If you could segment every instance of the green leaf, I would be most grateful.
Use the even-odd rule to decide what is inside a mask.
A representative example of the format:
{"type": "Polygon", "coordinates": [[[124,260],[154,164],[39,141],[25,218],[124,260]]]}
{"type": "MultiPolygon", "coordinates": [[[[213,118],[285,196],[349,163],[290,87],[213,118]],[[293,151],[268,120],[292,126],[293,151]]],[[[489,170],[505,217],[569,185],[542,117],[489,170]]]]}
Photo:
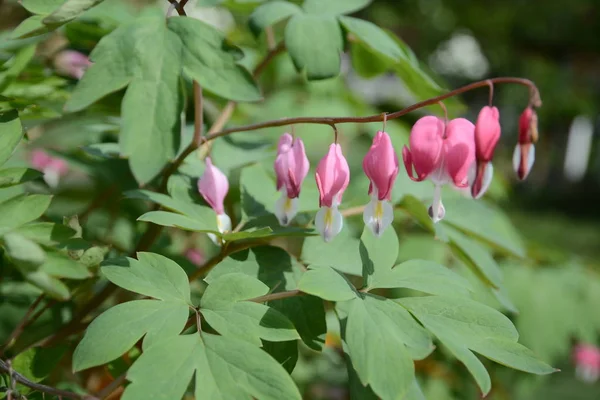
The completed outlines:
{"type": "Polygon", "coordinates": [[[480,278],[487,284],[496,288],[502,286],[503,276],[496,262],[487,249],[475,241],[469,238],[451,227],[447,227],[445,231],[448,235],[451,241],[451,245],[453,252],[471,268],[476,274],[480,278]]]}
{"type": "Polygon", "coordinates": [[[302,399],[292,379],[278,363],[261,350],[245,342],[226,337],[202,333],[202,334],[185,335],[160,342],[146,350],[128,371],[127,378],[132,383],[126,387],[121,399],[126,400],[153,398],[159,400],[166,400],[182,398],[193,376],[195,376],[195,398],[220,399],[243,399],[252,397],[265,400],[302,399]]]}
{"type": "Polygon", "coordinates": [[[372,296],[367,296],[365,300],[359,299],[352,300],[346,326],[345,337],[351,360],[363,386],[369,385],[376,394],[384,400],[401,399],[408,390],[414,378],[414,364],[403,342],[400,338],[396,325],[385,313],[380,311],[375,305],[378,300],[371,302],[372,296]]]}
{"type": "Polygon", "coordinates": [[[550,367],[536,359],[530,351],[517,343],[518,333],[508,318],[491,308],[467,299],[443,296],[428,296],[430,297],[406,298],[399,301],[460,360],[464,363],[476,380],[484,395],[490,391],[490,379],[482,364],[468,349],[477,352],[493,360],[497,360],[510,367],[540,374],[545,374],[555,371],[550,367]]]}
{"type": "Polygon", "coordinates": [[[19,143],[23,135],[23,129],[20,122],[17,111],[13,110],[5,113],[0,114],[0,166],[4,164],[10,157],[19,143]]]}
{"type": "Polygon", "coordinates": [[[174,158],[179,148],[182,101],[180,78],[182,44],[176,34],[168,30],[160,13],[146,13],[131,23],[123,25],[108,35],[102,38],[91,54],[94,64],[86,71],[64,108],[69,111],[78,111],[108,94],[129,85],[121,106],[123,120],[119,140],[122,154],[129,157],[129,162],[133,173],[139,183],[146,183],[156,176],[167,162],[174,158]],[[138,118],[145,114],[147,118],[138,118]]]}
{"type": "Polygon", "coordinates": [[[200,221],[184,215],[163,211],[152,211],[144,214],[138,218],[138,221],[152,222],[152,223],[163,226],[179,228],[184,230],[202,232],[213,233],[218,236],[222,234],[218,231],[216,215],[213,211],[213,220],[208,220],[200,221]]]}
{"type": "Polygon", "coordinates": [[[327,243],[323,241],[321,237],[309,237],[305,239],[302,249],[301,260],[310,265],[329,266],[341,272],[358,276],[363,276],[363,267],[359,250],[360,242],[359,240],[351,236],[348,229],[344,230],[331,241],[327,243]]]}
{"type": "Polygon", "coordinates": [[[22,0],[21,4],[25,8],[32,13],[37,14],[50,14],[64,3],[64,0],[22,0]]]}
{"type": "Polygon", "coordinates": [[[296,341],[275,342],[265,341],[263,339],[263,350],[270,355],[281,364],[286,371],[290,374],[292,373],[298,360],[298,342],[296,341]]]}
{"type": "Polygon", "coordinates": [[[344,301],[353,299],[357,296],[357,292],[344,275],[329,267],[319,267],[311,266],[311,269],[304,273],[299,283],[299,289],[306,293],[311,294],[326,300],[333,301],[344,301]]]}
{"type": "Polygon", "coordinates": [[[388,58],[394,62],[399,62],[407,57],[405,54],[395,41],[391,39],[387,33],[371,22],[350,17],[340,17],[340,23],[362,43],[372,51],[388,58]]]}
{"type": "Polygon", "coordinates": [[[33,241],[44,245],[51,246],[67,240],[73,238],[76,232],[71,228],[64,225],[47,222],[34,222],[20,227],[14,230],[14,232],[33,241]]]}
{"type": "Polygon", "coordinates": [[[14,371],[16,371],[31,381],[35,382],[39,382],[45,379],[56,367],[63,357],[67,349],[65,345],[61,346],[46,348],[31,348],[18,354],[12,361],[12,367],[14,371]]]}
{"type": "Polygon", "coordinates": [[[249,25],[254,35],[259,36],[264,30],[266,28],[296,14],[302,13],[302,9],[294,4],[286,1],[272,1],[257,7],[249,17],[249,25]]]}
{"type": "Polygon", "coordinates": [[[34,272],[26,273],[24,275],[25,280],[42,290],[46,294],[52,298],[61,301],[67,301],[70,297],[69,290],[66,285],[59,280],[40,270],[34,272]]]}
{"type": "MultiPolygon", "coordinates": [[[[269,291],[276,293],[281,291],[298,289],[298,282],[304,274],[303,267],[285,251],[280,248],[269,246],[259,246],[248,250],[235,253],[217,265],[204,280],[210,284],[221,276],[232,273],[242,273],[260,280],[268,286],[269,291]]],[[[320,351],[323,343],[326,331],[325,315],[323,301],[315,296],[304,295],[269,302],[268,305],[278,310],[292,321],[303,341],[314,350],[320,351]]]]}
{"type": "Polygon", "coordinates": [[[25,272],[34,271],[46,261],[46,254],[42,248],[34,242],[16,233],[8,233],[2,238],[3,246],[6,254],[10,259],[21,271],[25,272]]]}
{"type": "Polygon", "coordinates": [[[3,92],[21,73],[25,69],[32,59],[34,57],[37,46],[36,44],[32,44],[20,49],[11,59],[4,63],[3,68],[5,70],[0,72],[0,92],[3,92]]]}
{"type": "Polygon", "coordinates": [[[54,11],[48,16],[44,18],[43,23],[49,25],[58,24],[62,25],[76,18],[85,11],[93,7],[104,0],[68,0],[63,3],[54,11]]]}
{"type": "Polygon", "coordinates": [[[371,3],[371,0],[329,0],[325,1],[321,0],[305,0],[303,4],[303,9],[308,13],[320,15],[324,14],[335,15],[352,13],[361,9],[362,9],[371,3]]]}
{"type": "Polygon", "coordinates": [[[380,274],[385,274],[389,273],[396,262],[398,257],[399,247],[399,243],[397,235],[394,229],[390,226],[380,237],[376,237],[369,228],[365,227],[361,236],[359,249],[363,266],[363,276],[371,279],[380,274]]]}
{"type": "Polygon", "coordinates": [[[114,284],[133,292],[158,299],[167,301],[180,302],[191,305],[190,290],[187,276],[183,269],[173,261],[163,256],[153,253],[139,252],[137,260],[130,258],[113,263],[107,262],[101,269],[103,275],[114,284]]]}
{"type": "Polygon", "coordinates": [[[160,193],[144,190],[132,190],[124,193],[125,197],[132,199],[140,199],[154,202],[167,209],[171,210],[200,221],[215,219],[215,213],[211,208],[183,200],[170,197],[160,193]]]}
{"type": "Polygon", "coordinates": [[[180,38],[183,48],[182,60],[184,73],[195,80],[205,89],[227,99],[238,101],[256,101],[263,98],[250,73],[237,63],[238,59],[243,55],[240,50],[227,42],[223,34],[213,27],[195,18],[179,17],[174,17],[167,20],[168,29],[176,34],[180,38]]]}
{"type": "Polygon", "coordinates": [[[525,257],[525,250],[519,234],[513,226],[507,216],[496,208],[482,201],[474,201],[469,199],[457,198],[444,199],[444,204],[447,210],[453,211],[446,213],[444,222],[449,224],[460,230],[485,242],[497,249],[507,254],[522,258],[525,257]]]}
{"type": "Polygon", "coordinates": [[[79,259],[79,262],[85,266],[86,268],[90,268],[98,266],[103,261],[105,257],[109,252],[110,248],[106,246],[94,246],[85,250],[79,259]]]}
{"type": "Polygon", "coordinates": [[[308,80],[317,80],[331,78],[337,76],[340,71],[341,60],[340,55],[343,50],[343,41],[342,32],[336,19],[332,16],[322,16],[294,15],[288,23],[285,30],[285,44],[297,70],[301,72],[305,71],[308,80]]]}
{"type": "Polygon", "coordinates": [[[476,342],[472,344],[471,349],[496,362],[511,368],[535,374],[542,375],[553,373],[558,371],[537,358],[533,352],[521,344],[509,340],[495,338],[482,342],[476,342]]]}
{"type": "Polygon", "coordinates": [[[471,288],[469,282],[449,269],[434,262],[423,260],[410,260],[396,266],[388,272],[376,275],[370,285],[371,288],[407,288],[420,291],[425,293],[454,296],[459,295],[467,296],[471,288]]]}
{"type": "Polygon", "coordinates": [[[0,170],[0,188],[3,188],[17,185],[33,180],[37,179],[42,177],[42,173],[36,170],[28,168],[9,168],[7,169],[0,170]]]}
{"type": "Polygon", "coordinates": [[[44,195],[28,195],[22,194],[0,203],[0,214],[2,217],[0,220],[0,236],[10,231],[38,218],[44,213],[50,204],[52,196],[44,195]]]}
{"type": "Polygon", "coordinates": [[[45,15],[34,15],[24,20],[12,31],[11,35],[11,39],[21,39],[39,35],[49,32],[52,29],[48,26],[43,24],[42,21],[45,17],[45,15]]]}
{"type": "Polygon", "coordinates": [[[261,238],[273,236],[273,231],[269,226],[264,228],[252,228],[244,231],[228,233],[221,236],[224,241],[231,241],[248,239],[255,238],[261,238]]]}
{"type": "Polygon", "coordinates": [[[162,338],[169,337],[169,340],[175,340],[187,322],[189,312],[187,305],[180,301],[137,300],[117,305],[109,309],[96,318],[88,327],[83,338],[75,350],[73,357],[73,371],[75,372],[110,362],[123,354],[135,344],[142,336],[146,335],[144,342],[145,348],[162,338]]]}
{"type": "Polygon", "coordinates": [[[91,274],[84,265],[60,253],[49,251],[47,254],[47,259],[41,267],[40,271],[44,272],[54,277],[73,279],[85,279],[91,277],[91,274]]]}

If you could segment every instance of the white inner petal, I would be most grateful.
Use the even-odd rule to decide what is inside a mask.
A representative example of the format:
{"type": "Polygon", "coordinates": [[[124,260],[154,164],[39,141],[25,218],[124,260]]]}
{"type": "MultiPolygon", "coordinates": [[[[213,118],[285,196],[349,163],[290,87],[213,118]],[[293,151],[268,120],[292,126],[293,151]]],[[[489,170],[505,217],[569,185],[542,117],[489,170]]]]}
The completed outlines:
{"type": "Polygon", "coordinates": [[[521,155],[521,148],[519,144],[517,144],[514,151],[513,156],[513,160],[512,158],[513,164],[513,168],[516,174],[517,173],[518,174],[519,167],[520,163],[521,155]]]}
{"type": "Polygon", "coordinates": [[[379,201],[375,195],[365,208],[363,215],[363,220],[366,226],[372,231],[375,236],[379,237],[391,224],[393,220],[393,207],[386,201],[379,201]]]}
{"type": "Polygon", "coordinates": [[[323,238],[325,242],[329,242],[337,235],[341,232],[343,225],[343,218],[336,206],[330,208],[325,206],[317,212],[315,219],[315,226],[323,238]]]}
{"type": "Polygon", "coordinates": [[[432,204],[429,211],[429,214],[433,222],[436,223],[443,219],[445,215],[445,209],[442,203],[441,194],[441,185],[434,185],[434,191],[432,204]]]}
{"type": "Polygon", "coordinates": [[[493,176],[493,166],[491,162],[486,165],[484,172],[484,175],[482,179],[482,185],[480,191],[474,199],[478,199],[482,197],[488,189],[491,183],[493,176]]]}
{"type": "Polygon", "coordinates": [[[55,169],[51,168],[47,168],[43,171],[44,173],[43,178],[50,188],[55,189],[58,185],[60,179],[60,175],[58,171],[55,169]]]}
{"type": "Polygon", "coordinates": [[[291,199],[287,197],[287,191],[283,187],[281,191],[281,197],[277,201],[275,205],[275,214],[278,219],[279,223],[283,226],[287,226],[295,216],[297,214],[298,206],[298,198],[291,199]]]}

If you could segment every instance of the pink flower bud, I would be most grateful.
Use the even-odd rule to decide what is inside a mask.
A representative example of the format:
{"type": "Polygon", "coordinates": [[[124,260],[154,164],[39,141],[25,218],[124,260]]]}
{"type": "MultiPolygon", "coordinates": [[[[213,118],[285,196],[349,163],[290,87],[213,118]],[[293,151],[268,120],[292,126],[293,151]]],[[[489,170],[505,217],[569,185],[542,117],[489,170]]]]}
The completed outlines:
{"type": "Polygon", "coordinates": [[[302,183],[308,173],[310,165],[306,154],[302,140],[298,138],[294,139],[289,133],[284,133],[279,140],[278,149],[278,153],[274,165],[277,178],[277,190],[282,192],[280,199],[276,202],[275,213],[281,225],[287,226],[291,220],[295,217],[298,207],[298,197],[300,193],[302,183]]]}
{"type": "Polygon", "coordinates": [[[478,161],[489,162],[492,160],[495,148],[499,140],[501,133],[501,129],[499,121],[499,110],[495,107],[484,106],[480,112],[475,127],[475,134],[476,156],[478,161]]]}
{"type": "Polygon", "coordinates": [[[278,149],[278,153],[274,165],[275,170],[277,177],[277,191],[284,187],[287,193],[287,197],[291,199],[299,197],[302,182],[308,173],[310,165],[306,155],[304,145],[301,139],[297,138],[293,139],[290,134],[284,133],[279,140],[278,149]]]}
{"type": "Polygon", "coordinates": [[[389,135],[385,132],[379,131],[374,138],[372,146],[366,155],[363,161],[363,169],[370,181],[369,194],[372,194],[375,189],[377,200],[391,200],[391,193],[399,168],[398,158],[391,142],[389,135]]]}
{"type": "Polygon", "coordinates": [[[71,50],[64,50],[57,54],[54,59],[54,66],[59,74],[77,79],[81,79],[87,68],[92,65],[87,56],[79,52],[71,50]]]}
{"type": "Polygon", "coordinates": [[[336,143],[330,145],[328,153],[319,163],[315,175],[317,186],[320,194],[319,203],[321,208],[318,212],[315,219],[315,224],[325,241],[328,242],[340,232],[343,226],[343,219],[341,213],[336,209],[342,200],[343,193],[349,184],[350,173],[348,164],[342,153],[341,146],[336,143]]]}
{"type": "Polygon", "coordinates": [[[519,180],[524,180],[528,175],[533,165],[535,158],[535,148],[534,143],[537,142],[538,136],[538,126],[537,114],[530,105],[523,112],[520,117],[519,124],[519,134],[518,143],[513,154],[513,166],[519,180]]]}
{"type": "Polygon", "coordinates": [[[472,165],[475,161],[475,141],[474,136],[475,126],[469,121],[463,118],[454,119],[445,124],[442,119],[432,116],[427,116],[418,120],[412,128],[409,142],[410,148],[405,146],[403,150],[403,159],[406,170],[410,178],[415,181],[421,181],[428,178],[434,183],[435,187],[432,205],[429,213],[435,223],[444,218],[445,212],[441,199],[441,186],[445,184],[450,183],[459,188],[467,187],[469,181],[468,177],[472,165]],[[413,167],[416,172],[417,176],[413,175],[413,167]]]}
{"type": "Polygon", "coordinates": [[[208,204],[214,209],[217,214],[224,214],[224,201],[229,189],[229,185],[227,177],[216,167],[212,163],[211,159],[208,156],[205,161],[206,165],[205,171],[198,181],[198,190],[208,204]]]}
{"type": "Polygon", "coordinates": [[[583,381],[590,383],[597,381],[600,376],[600,349],[594,345],[584,344],[578,344],[573,351],[573,358],[576,368],[576,375],[583,381]]]}
{"type": "Polygon", "coordinates": [[[348,164],[342,153],[341,145],[335,143],[330,145],[328,153],[319,163],[315,175],[316,181],[320,195],[319,203],[320,207],[324,206],[329,207],[337,206],[341,203],[343,194],[349,183],[350,174],[348,164]]]}
{"type": "Polygon", "coordinates": [[[53,188],[57,187],[61,177],[67,174],[69,170],[67,162],[61,158],[53,157],[43,150],[37,149],[32,151],[31,156],[31,163],[34,168],[44,173],[44,179],[49,186],[53,188]]]}
{"type": "Polygon", "coordinates": [[[376,236],[380,236],[383,232],[393,222],[393,208],[389,203],[393,186],[398,173],[399,167],[398,159],[388,134],[379,130],[374,138],[372,146],[363,161],[363,169],[370,181],[369,189],[369,193],[372,197],[371,201],[365,208],[363,215],[363,220],[366,224],[376,236]]]}

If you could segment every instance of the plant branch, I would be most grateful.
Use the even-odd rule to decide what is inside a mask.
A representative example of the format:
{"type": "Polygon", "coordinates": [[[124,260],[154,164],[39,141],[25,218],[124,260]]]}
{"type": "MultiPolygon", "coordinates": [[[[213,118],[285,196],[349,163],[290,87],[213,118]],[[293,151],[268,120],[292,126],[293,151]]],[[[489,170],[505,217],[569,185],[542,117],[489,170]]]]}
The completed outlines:
{"type": "Polygon", "coordinates": [[[439,96],[416,103],[408,107],[398,111],[384,115],[380,114],[362,117],[305,117],[285,118],[226,129],[207,135],[205,139],[207,141],[236,132],[252,131],[266,128],[283,126],[303,123],[310,124],[323,124],[332,126],[343,123],[358,123],[381,122],[385,119],[388,120],[399,118],[411,112],[427,106],[433,105],[445,99],[476,89],[483,87],[489,87],[490,84],[516,84],[527,86],[530,90],[530,103],[537,107],[541,105],[539,91],[533,82],[527,79],[512,77],[499,77],[480,81],[461,87],[439,96]]]}
{"type": "Polygon", "coordinates": [[[67,391],[36,383],[29,380],[24,376],[15,371],[13,371],[9,364],[0,359],[0,370],[8,374],[10,379],[20,383],[34,390],[50,394],[61,398],[61,397],[79,400],[99,400],[95,397],[90,395],[82,395],[75,393],[67,391]]]}
{"type": "Polygon", "coordinates": [[[202,89],[198,82],[194,80],[193,84],[194,100],[195,108],[194,106],[195,114],[194,112],[195,117],[194,132],[193,139],[193,143],[197,146],[201,145],[202,139],[203,115],[203,98],[202,89]]]}
{"type": "Polygon", "coordinates": [[[6,349],[10,347],[12,342],[17,339],[24,329],[28,322],[29,318],[40,303],[46,296],[42,294],[36,298],[36,299],[29,308],[19,323],[14,329],[9,336],[5,343],[4,347],[0,351],[0,357],[6,349]]]}
{"type": "Polygon", "coordinates": [[[292,290],[268,294],[251,299],[247,300],[250,301],[260,303],[294,297],[306,294],[297,289],[292,290]]]}
{"type": "Polygon", "coordinates": [[[125,372],[112,381],[112,382],[100,391],[97,393],[97,397],[101,400],[103,400],[107,398],[114,392],[125,382],[126,378],[126,372],[125,372]]]}

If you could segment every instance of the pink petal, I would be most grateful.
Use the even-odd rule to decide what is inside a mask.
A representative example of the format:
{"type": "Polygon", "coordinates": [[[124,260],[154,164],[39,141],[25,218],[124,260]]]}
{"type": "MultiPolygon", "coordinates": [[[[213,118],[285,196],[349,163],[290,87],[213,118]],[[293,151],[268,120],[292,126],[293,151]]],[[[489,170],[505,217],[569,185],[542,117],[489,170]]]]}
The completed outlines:
{"type": "Polygon", "coordinates": [[[224,214],[224,201],[229,189],[229,185],[227,177],[216,167],[212,163],[211,159],[207,157],[206,160],[206,168],[198,183],[198,190],[208,204],[214,209],[217,214],[224,214]]]}
{"type": "Polygon", "coordinates": [[[450,121],[447,126],[446,131],[446,138],[444,141],[444,160],[446,171],[456,186],[463,187],[467,186],[469,169],[475,160],[475,149],[474,134],[475,126],[469,121],[463,118],[458,118],[450,121]]]}
{"type": "MultiPolygon", "coordinates": [[[[417,174],[417,180],[423,180],[436,169],[441,159],[443,145],[444,123],[441,119],[434,116],[426,116],[418,120],[412,128],[409,141],[412,164],[417,174]]],[[[413,175],[409,172],[409,176],[413,175]]]]}
{"type": "Polygon", "coordinates": [[[321,159],[317,167],[315,176],[320,195],[320,206],[332,207],[334,199],[341,203],[343,193],[349,184],[349,168],[347,162],[342,153],[341,146],[335,143],[330,145],[327,155],[321,159]]]}
{"type": "Polygon", "coordinates": [[[278,146],[278,154],[274,166],[277,178],[277,189],[279,190],[285,186],[288,198],[295,198],[299,196],[300,191],[300,187],[308,172],[309,168],[309,162],[305,152],[303,142],[298,138],[294,140],[290,134],[286,133],[281,136],[278,146]]]}
{"type": "Polygon", "coordinates": [[[41,170],[45,169],[47,167],[51,160],[51,156],[46,153],[45,151],[41,150],[33,150],[31,153],[31,162],[32,166],[36,169],[41,170]]]}
{"type": "Polygon", "coordinates": [[[497,108],[486,106],[480,111],[475,128],[475,133],[476,155],[479,160],[486,162],[488,162],[492,160],[495,148],[499,140],[501,133],[501,129],[499,121],[499,112],[497,108]]]}
{"type": "MultiPolygon", "coordinates": [[[[374,138],[372,146],[366,155],[363,161],[363,170],[373,185],[377,188],[378,200],[389,199],[394,182],[398,172],[398,159],[388,134],[379,130],[374,138]]],[[[369,194],[373,191],[370,185],[369,194]]]]}

